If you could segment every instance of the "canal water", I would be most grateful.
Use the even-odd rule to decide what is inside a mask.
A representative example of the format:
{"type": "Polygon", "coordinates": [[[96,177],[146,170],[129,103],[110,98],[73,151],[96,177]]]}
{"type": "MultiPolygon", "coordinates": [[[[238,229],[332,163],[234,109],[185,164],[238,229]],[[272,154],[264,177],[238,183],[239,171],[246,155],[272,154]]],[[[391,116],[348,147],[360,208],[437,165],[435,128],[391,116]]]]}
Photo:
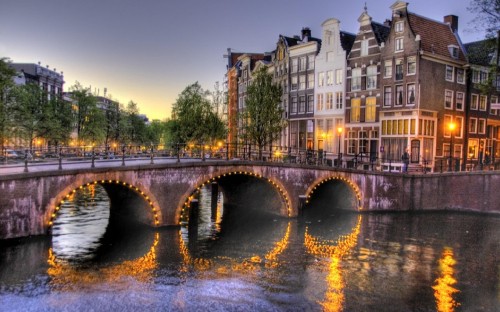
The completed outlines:
{"type": "Polygon", "coordinates": [[[308,206],[302,217],[290,220],[267,214],[256,207],[223,205],[222,193],[215,199],[208,186],[201,190],[198,226],[184,222],[180,228],[153,229],[110,215],[110,204],[104,189],[98,185],[92,185],[75,193],[63,206],[54,224],[52,237],[36,237],[0,242],[0,311],[500,311],[500,217],[454,213],[396,214],[368,214],[346,213],[319,200],[308,206]]]}

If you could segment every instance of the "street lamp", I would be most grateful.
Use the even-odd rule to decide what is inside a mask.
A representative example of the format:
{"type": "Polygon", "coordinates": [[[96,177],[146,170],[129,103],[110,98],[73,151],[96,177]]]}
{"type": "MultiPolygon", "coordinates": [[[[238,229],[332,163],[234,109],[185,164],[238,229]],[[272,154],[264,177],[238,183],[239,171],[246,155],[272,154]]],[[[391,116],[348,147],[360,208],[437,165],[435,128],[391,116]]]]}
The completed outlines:
{"type": "Polygon", "coordinates": [[[453,136],[454,130],[456,126],[455,123],[451,122],[450,122],[448,126],[448,127],[450,131],[450,143],[449,162],[449,166],[448,171],[452,171],[452,165],[453,155],[452,157],[453,149],[453,136]]]}
{"type": "Polygon", "coordinates": [[[341,160],[342,156],[341,149],[341,137],[343,130],[343,129],[340,125],[337,129],[338,137],[338,167],[342,166],[341,165],[341,160]]]}

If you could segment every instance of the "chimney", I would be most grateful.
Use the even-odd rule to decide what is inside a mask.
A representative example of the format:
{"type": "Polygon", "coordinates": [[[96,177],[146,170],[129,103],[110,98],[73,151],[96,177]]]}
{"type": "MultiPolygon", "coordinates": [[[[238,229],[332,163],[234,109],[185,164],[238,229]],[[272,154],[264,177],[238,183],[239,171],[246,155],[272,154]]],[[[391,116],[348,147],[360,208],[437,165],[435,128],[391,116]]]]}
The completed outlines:
{"type": "Polygon", "coordinates": [[[452,15],[446,15],[448,16],[444,16],[444,23],[449,24],[453,32],[457,32],[458,30],[458,16],[452,15]]]}
{"type": "Polygon", "coordinates": [[[391,27],[392,21],[388,19],[386,19],[383,24],[383,25],[387,27],[391,27]]]}
{"type": "Polygon", "coordinates": [[[303,27],[301,33],[302,35],[302,39],[303,41],[306,36],[309,40],[311,36],[311,32],[310,28],[306,27],[303,27]]]}

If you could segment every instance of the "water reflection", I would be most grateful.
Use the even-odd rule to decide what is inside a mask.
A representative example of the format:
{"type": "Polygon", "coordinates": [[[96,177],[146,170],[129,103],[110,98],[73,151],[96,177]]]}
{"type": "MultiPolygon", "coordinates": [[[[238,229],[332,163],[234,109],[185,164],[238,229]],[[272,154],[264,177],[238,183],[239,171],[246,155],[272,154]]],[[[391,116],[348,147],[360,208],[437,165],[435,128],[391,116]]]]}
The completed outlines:
{"type": "Polygon", "coordinates": [[[109,198],[104,188],[97,184],[91,184],[89,185],[80,187],[76,192],[72,192],[60,207],[57,217],[53,222],[52,235],[52,252],[60,259],[83,262],[91,259],[95,256],[95,252],[101,245],[101,240],[105,233],[108,225],[110,214],[110,203],[109,198]]]}
{"type": "Polygon", "coordinates": [[[434,295],[436,299],[436,307],[439,312],[453,312],[457,306],[461,305],[455,301],[453,296],[460,291],[453,287],[457,282],[454,276],[455,274],[454,267],[457,261],[454,259],[453,248],[446,247],[443,251],[441,258],[439,260],[439,265],[440,277],[436,279],[436,284],[432,287],[434,290],[434,295]]]}
{"type": "Polygon", "coordinates": [[[323,301],[319,302],[325,311],[343,311],[345,297],[344,292],[345,283],[342,274],[342,270],[341,261],[357,244],[362,218],[359,214],[357,223],[353,228],[350,234],[346,235],[341,235],[336,241],[320,239],[309,234],[307,227],[305,232],[304,245],[306,246],[307,252],[313,255],[328,258],[330,259],[329,272],[326,278],[327,288],[324,299],[323,301]]]}

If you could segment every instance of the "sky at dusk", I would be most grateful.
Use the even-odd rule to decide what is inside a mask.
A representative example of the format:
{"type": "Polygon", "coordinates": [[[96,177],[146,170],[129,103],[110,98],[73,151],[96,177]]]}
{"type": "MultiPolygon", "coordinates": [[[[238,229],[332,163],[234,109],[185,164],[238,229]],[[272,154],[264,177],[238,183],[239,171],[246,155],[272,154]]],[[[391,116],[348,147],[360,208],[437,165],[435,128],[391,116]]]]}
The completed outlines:
{"type": "MultiPolygon", "coordinates": [[[[321,37],[320,31],[321,23],[331,17],[339,18],[342,30],[356,33],[359,25],[357,19],[362,13],[365,0],[313,0],[307,1],[285,0],[167,0],[92,0],[78,1],[56,0],[0,0],[0,57],[8,57],[15,63],[40,63],[64,72],[66,92],[77,81],[102,95],[104,87],[113,98],[125,104],[131,100],[138,103],[140,111],[152,119],[163,119],[169,117],[171,106],[185,87],[198,81],[204,89],[212,91],[217,80],[222,84],[227,62],[223,57],[229,47],[236,52],[268,52],[273,50],[280,34],[290,36],[299,35],[302,27],[310,27],[314,37],[321,37]]],[[[470,23],[474,16],[467,11],[470,0],[409,0],[409,11],[440,21],[446,15],[453,14],[459,16],[459,33],[463,43],[483,39],[484,33],[468,31],[473,27],[470,23]]],[[[366,0],[367,9],[374,21],[382,22],[391,16],[390,7],[396,0],[366,0]]]]}

